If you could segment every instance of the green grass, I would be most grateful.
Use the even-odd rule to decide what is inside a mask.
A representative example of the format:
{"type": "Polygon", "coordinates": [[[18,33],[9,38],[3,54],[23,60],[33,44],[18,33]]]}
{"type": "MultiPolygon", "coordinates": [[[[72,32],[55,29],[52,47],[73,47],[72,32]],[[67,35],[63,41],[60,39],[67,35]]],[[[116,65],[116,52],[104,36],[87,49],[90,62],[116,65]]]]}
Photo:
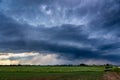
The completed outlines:
{"type": "Polygon", "coordinates": [[[73,72],[88,71],[104,71],[104,67],[97,66],[99,67],[95,66],[96,67],[92,66],[87,67],[86,65],[86,67],[72,66],[71,67],[65,66],[61,67],[57,66],[3,66],[5,67],[0,67],[0,72],[73,72]]]}
{"type": "Polygon", "coordinates": [[[83,71],[85,72],[80,72],[66,73],[34,73],[28,72],[30,73],[24,72],[23,73],[17,72],[13,72],[15,73],[11,72],[13,73],[9,72],[6,72],[0,73],[0,80],[102,80],[102,72],[89,72],[83,71]]]}
{"type": "Polygon", "coordinates": [[[79,67],[75,66],[71,67],[63,66],[65,67],[51,66],[53,67],[45,66],[44,67],[38,66],[11,66],[7,67],[9,66],[3,66],[5,67],[0,67],[0,80],[102,80],[103,70],[104,72],[104,67],[79,67]]]}

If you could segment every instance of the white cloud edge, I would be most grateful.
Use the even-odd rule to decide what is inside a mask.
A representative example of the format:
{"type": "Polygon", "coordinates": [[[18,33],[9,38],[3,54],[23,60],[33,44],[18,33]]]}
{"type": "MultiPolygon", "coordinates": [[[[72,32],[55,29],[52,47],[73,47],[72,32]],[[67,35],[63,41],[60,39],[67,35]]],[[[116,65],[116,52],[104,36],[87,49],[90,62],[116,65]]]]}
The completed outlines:
{"type": "Polygon", "coordinates": [[[93,65],[91,64],[101,65],[109,63],[110,64],[116,64],[107,60],[103,60],[97,59],[99,60],[95,59],[81,59],[69,60],[61,58],[57,58],[59,57],[59,55],[51,53],[50,54],[36,53],[32,52],[30,53],[17,53],[19,54],[11,53],[0,53],[0,65],[15,65],[19,64],[26,65],[54,65],[69,64],[75,64],[75,65],[83,63],[86,64],[93,65]],[[9,59],[11,58],[15,58],[15,61],[14,59],[12,60],[9,59]]]}

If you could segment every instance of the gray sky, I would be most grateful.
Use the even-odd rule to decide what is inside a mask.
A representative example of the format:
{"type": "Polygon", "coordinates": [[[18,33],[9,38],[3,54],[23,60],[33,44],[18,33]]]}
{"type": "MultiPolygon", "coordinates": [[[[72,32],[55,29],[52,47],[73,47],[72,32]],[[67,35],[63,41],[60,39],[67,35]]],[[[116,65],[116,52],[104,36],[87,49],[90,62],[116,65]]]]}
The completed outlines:
{"type": "Polygon", "coordinates": [[[81,63],[92,64],[104,64],[106,63],[119,64],[120,60],[120,31],[119,33],[120,27],[120,1],[118,0],[0,0],[0,56],[1,54],[0,59],[1,63],[7,60],[10,64],[11,62],[9,61],[18,61],[14,63],[17,64],[17,63],[26,64],[73,64],[73,63],[77,64],[81,63]],[[19,56],[20,54],[24,56],[20,57],[19,56]],[[45,57],[47,56],[53,56],[51,57],[45,57]],[[12,56],[9,55],[12,54],[12,56]]]}

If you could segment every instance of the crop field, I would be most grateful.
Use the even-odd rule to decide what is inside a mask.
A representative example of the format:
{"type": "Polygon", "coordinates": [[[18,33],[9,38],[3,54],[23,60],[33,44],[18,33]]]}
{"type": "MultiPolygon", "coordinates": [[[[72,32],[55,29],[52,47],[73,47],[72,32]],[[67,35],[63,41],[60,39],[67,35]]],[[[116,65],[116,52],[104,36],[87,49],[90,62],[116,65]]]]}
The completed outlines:
{"type": "Polygon", "coordinates": [[[69,67],[71,66],[60,66],[62,67],[58,66],[1,66],[0,69],[0,80],[104,80],[102,79],[104,68],[105,67],[94,67],[92,66],[90,67],[91,66],[87,67],[73,66],[69,67]]]}

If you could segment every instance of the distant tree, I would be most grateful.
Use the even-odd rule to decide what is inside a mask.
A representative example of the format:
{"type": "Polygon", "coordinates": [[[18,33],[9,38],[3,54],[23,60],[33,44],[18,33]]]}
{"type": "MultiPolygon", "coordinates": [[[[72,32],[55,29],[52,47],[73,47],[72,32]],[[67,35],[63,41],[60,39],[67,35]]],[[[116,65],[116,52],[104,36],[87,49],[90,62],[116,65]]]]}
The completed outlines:
{"type": "Polygon", "coordinates": [[[105,67],[105,71],[111,71],[112,69],[112,65],[110,64],[106,64],[105,67]]]}
{"type": "Polygon", "coordinates": [[[20,64],[18,64],[18,66],[23,66],[20,64]]]}
{"type": "Polygon", "coordinates": [[[82,63],[81,62],[80,66],[88,66],[86,64],[82,63]]]}

